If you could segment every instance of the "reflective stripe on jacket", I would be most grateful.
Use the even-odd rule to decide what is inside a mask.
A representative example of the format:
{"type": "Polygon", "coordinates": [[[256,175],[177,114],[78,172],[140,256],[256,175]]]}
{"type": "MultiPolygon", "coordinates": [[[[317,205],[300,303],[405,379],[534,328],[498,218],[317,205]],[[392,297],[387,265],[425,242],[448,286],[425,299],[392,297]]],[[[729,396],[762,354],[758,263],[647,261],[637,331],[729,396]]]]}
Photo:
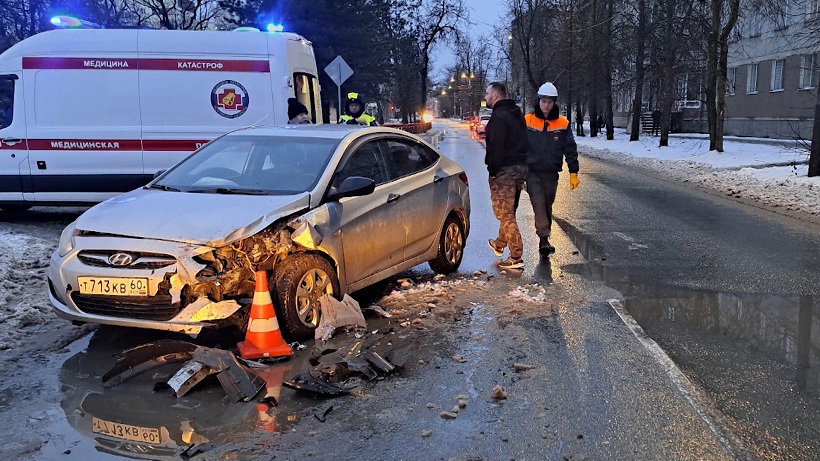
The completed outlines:
{"type": "Polygon", "coordinates": [[[547,120],[537,117],[534,113],[527,113],[525,118],[530,149],[528,153],[528,166],[531,171],[546,172],[561,172],[565,157],[569,173],[577,173],[579,169],[577,154],[577,146],[569,126],[569,122],[567,118],[559,115],[557,119],[547,120]]]}
{"type": "MultiPolygon", "coordinates": [[[[368,114],[363,114],[357,118],[364,120],[366,126],[377,126],[376,118],[368,114]]],[[[344,124],[358,124],[359,122],[353,117],[349,115],[341,115],[339,123],[344,124]]]]}

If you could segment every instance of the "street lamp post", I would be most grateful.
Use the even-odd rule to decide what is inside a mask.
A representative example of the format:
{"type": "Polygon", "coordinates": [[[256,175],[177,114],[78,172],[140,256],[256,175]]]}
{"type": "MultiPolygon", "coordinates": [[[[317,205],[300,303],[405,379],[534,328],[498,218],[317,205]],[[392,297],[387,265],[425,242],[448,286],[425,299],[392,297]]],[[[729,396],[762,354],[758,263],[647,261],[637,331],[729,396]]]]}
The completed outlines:
{"type": "Polygon", "coordinates": [[[475,77],[474,73],[467,74],[466,72],[461,72],[461,79],[467,81],[467,101],[468,105],[469,113],[468,115],[473,116],[473,105],[474,93],[472,85],[472,82],[475,77]]]}

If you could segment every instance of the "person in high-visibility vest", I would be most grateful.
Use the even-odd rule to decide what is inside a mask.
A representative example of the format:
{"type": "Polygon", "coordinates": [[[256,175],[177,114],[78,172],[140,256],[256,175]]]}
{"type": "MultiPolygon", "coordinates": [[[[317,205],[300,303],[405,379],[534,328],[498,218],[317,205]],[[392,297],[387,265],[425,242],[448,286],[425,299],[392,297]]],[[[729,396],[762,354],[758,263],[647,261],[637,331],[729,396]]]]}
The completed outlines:
{"type": "Polygon", "coordinates": [[[347,94],[347,99],[345,102],[345,114],[340,117],[339,124],[356,124],[368,126],[377,126],[378,124],[375,117],[368,114],[364,113],[364,105],[359,98],[359,94],[355,92],[351,92],[347,94]]]}
{"type": "Polygon", "coordinates": [[[530,149],[528,153],[528,174],[526,180],[526,186],[533,210],[536,232],[539,238],[539,254],[547,256],[555,252],[555,248],[549,241],[553,217],[553,204],[556,197],[559,175],[565,162],[569,171],[569,187],[572,191],[580,185],[578,176],[579,166],[576,143],[573,137],[568,119],[560,114],[557,89],[552,82],[546,82],[537,91],[538,98],[533,112],[525,115],[525,119],[530,149]]]}

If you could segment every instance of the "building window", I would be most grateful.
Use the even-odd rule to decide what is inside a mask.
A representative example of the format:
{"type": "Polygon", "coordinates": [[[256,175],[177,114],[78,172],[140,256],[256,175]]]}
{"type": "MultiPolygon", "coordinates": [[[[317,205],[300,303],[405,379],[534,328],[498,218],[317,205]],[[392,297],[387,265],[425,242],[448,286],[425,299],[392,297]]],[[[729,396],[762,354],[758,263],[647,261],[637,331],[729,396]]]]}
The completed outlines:
{"type": "Polygon", "coordinates": [[[735,88],[737,71],[737,67],[727,68],[727,75],[726,84],[727,82],[726,93],[728,95],[735,95],[735,88]]]}
{"type": "Polygon", "coordinates": [[[763,19],[761,15],[757,13],[753,13],[750,18],[749,25],[749,37],[756,37],[762,35],[763,25],[763,19]]]}
{"type": "Polygon", "coordinates": [[[771,80],[771,85],[770,89],[772,92],[777,91],[783,91],[783,79],[784,59],[778,59],[773,61],[772,67],[771,80]]]}
{"type": "Polygon", "coordinates": [[[814,88],[813,84],[814,82],[815,54],[806,54],[801,57],[800,79],[799,86],[800,89],[810,89],[814,88]]]}
{"type": "Polygon", "coordinates": [[[748,65],[747,83],[746,94],[757,94],[758,72],[758,63],[748,65]]]}

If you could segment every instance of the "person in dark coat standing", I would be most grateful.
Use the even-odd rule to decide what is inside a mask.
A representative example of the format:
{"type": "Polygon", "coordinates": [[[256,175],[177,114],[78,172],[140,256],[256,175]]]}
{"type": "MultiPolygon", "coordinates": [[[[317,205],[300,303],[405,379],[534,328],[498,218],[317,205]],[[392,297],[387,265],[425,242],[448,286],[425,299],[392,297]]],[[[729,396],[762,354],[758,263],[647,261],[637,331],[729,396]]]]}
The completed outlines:
{"type": "Polygon", "coordinates": [[[662,114],[661,110],[656,109],[651,113],[652,121],[652,128],[651,135],[660,135],[662,114]]]}
{"type": "Polygon", "coordinates": [[[557,89],[552,83],[548,82],[539,88],[537,101],[533,113],[528,113],[525,117],[530,148],[528,156],[528,174],[526,182],[527,190],[534,212],[536,231],[539,238],[539,252],[543,255],[553,254],[556,250],[549,241],[553,217],[553,205],[556,195],[559,177],[565,158],[569,174],[569,189],[574,190],[580,183],[578,176],[579,166],[577,154],[577,146],[574,140],[568,119],[560,115],[559,107],[557,103],[558,95],[557,89]]]}
{"type": "Polygon", "coordinates": [[[521,109],[512,100],[508,99],[506,86],[499,82],[493,82],[487,87],[485,97],[488,107],[492,109],[491,117],[485,128],[485,140],[486,150],[485,161],[489,175],[489,183],[493,212],[500,223],[498,237],[487,242],[497,257],[502,257],[505,248],[509,247],[509,258],[498,264],[500,269],[520,269],[524,267],[523,258],[523,243],[515,214],[517,198],[527,176],[527,157],[528,145],[524,120],[521,109]]]}

